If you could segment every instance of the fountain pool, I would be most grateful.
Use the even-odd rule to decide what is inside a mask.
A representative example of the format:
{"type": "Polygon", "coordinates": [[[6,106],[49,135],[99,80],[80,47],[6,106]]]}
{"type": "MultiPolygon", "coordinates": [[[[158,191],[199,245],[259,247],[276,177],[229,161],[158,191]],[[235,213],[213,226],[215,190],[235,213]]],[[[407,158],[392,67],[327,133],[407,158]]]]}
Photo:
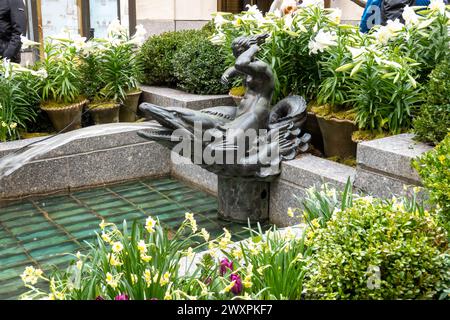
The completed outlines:
{"type": "Polygon", "coordinates": [[[99,230],[99,223],[103,220],[120,225],[124,219],[130,222],[137,219],[143,222],[148,215],[156,216],[167,229],[175,229],[183,222],[185,212],[195,213],[199,228],[206,228],[213,237],[221,234],[224,227],[231,231],[235,240],[241,240],[249,236],[245,226],[217,219],[217,198],[172,178],[168,178],[142,179],[116,184],[38,198],[29,198],[18,201],[0,204],[0,299],[17,299],[21,293],[25,292],[20,276],[26,266],[31,265],[48,271],[52,266],[65,267],[73,257],[67,253],[74,253],[86,247],[86,243],[95,240],[95,232],[99,230]]]}

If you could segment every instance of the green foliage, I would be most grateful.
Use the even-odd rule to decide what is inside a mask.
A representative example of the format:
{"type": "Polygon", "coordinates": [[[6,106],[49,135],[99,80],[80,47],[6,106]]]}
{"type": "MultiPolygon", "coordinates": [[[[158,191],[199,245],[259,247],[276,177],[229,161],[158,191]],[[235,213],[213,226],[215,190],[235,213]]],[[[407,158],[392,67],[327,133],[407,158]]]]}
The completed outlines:
{"type": "Polygon", "coordinates": [[[444,224],[450,233],[450,134],[448,134],[444,140],[433,150],[423,155],[412,163],[414,167],[415,167],[419,174],[425,187],[429,190],[432,201],[439,206],[439,210],[444,224]]]}
{"type": "Polygon", "coordinates": [[[413,122],[414,130],[417,140],[431,144],[436,145],[440,143],[446,136],[450,130],[450,104],[436,105],[431,105],[427,104],[422,106],[419,111],[413,122]]]}
{"type": "Polygon", "coordinates": [[[419,207],[408,208],[404,202],[395,199],[388,202],[368,197],[353,199],[353,205],[341,211],[337,210],[323,228],[313,221],[313,228],[308,232],[306,244],[312,247],[313,253],[306,268],[310,270],[304,284],[307,298],[320,299],[432,299],[438,296],[450,279],[447,236],[444,229],[440,227],[436,217],[419,207]]]}
{"type": "Polygon", "coordinates": [[[104,50],[101,51],[98,58],[100,61],[98,70],[103,84],[98,95],[103,100],[112,100],[122,102],[125,100],[127,93],[138,88],[138,79],[141,73],[141,66],[135,56],[133,45],[126,43],[107,45],[104,50]]]}
{"type": "Polygon", "coordinates": [[[83,83],[80,65],[81,65],[77,49],[71,41],[59,39],[58,40],[50,38],[46,40],[44,47],[44,54],[45,58],[41,61],[42,68],[46,71],[47,75],[43,82],[42,97],[43,101],[52,101],[67,104],[73,103],[80,99],[80,95],[82,91],[83,83]]]}
{"type": "Polygon", "coordinates": [[[327,184],[323,184],[319,190],[315,187],[308,189],[304,199],[298,199],[304,209],[303,214],[304,219],[312,228],[312,222],[317,221],[323,228],[330,219],[331,219],[334,213],[339,210],[344,210],[347,208],[352,206],[354,196],[352,193],[352,183],[349,178],[343,192],[339,195],[336,189],[332,188],[327,184]]]}
{"type": "Polygon", "coordinates": [[[36,115],[35,107],[39,104],[40,99],[39,94],[41,86],[41,79],[37,73],[33,71],[6,63],[0,66],[0,141],[6,141],[20,138],[19,129],[26,129],[27,123],[34,120],[36,115]]]}
{"type": "Polygon", "coordinates": [[[435,69],[431,72],[427,90],[428,103],[433,104],[450,104],[450,55],[445,59],[443,59],[441,63],[439,63],[435,69]]]}
{"type": "Polygon", "coordinates": [[[226,93],[229,88],[220,82],[221,77],[226,68],[224,52],[221,47],[211,43],[206,34],[202,33],[197,36],[192,37],[183,42],[179,47],[172,60],[174,69],[174,74],[177,80],[177,86],[185,91],[198,94],[219,94],[226,93]]]}
{"type": "MultiPolygon", "coordinates": [[[[240,271],[239,273],[243,280],[244,291],[259,299],[268,300],[280,299],[297,300],[302,299],[303,287],[303,281],[307,272],[305,263],[310,251],[304,244],[304,239],[296,233],[295,229],[287,228],[284,230],[276,230],[270,231],[265,234],[261,231],[257,232],[252,231],[253,235],[250,239],[241,243],[233,248],[222,250],[234,264],[235,269],[240,271]]],[[[301,232],[299,228],[297,231],[301,232]]]]}
{"type": "Polygon", "coordinates": [[[143,67],[142,83],[149,85],[159,85],[176,86],[176,78],[174,74],[174,69],[173,58],[178,48],[183,44],[185,40],[196,36],[202,32],[200,31],[189,30],[187,31],[167,32],[160,35],[155,35],[149,38],[143,45],[138,54],[138,59],[143,67]]]}

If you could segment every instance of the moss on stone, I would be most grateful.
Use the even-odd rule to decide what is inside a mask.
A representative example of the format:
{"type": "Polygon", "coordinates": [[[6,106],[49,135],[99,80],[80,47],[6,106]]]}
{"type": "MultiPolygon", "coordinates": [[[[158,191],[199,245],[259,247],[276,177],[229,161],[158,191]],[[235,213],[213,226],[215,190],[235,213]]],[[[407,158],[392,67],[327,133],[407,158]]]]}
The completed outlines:
{"type": "Polygon", "coordinates": [[[359,130],[354,132],[352,136],[352,140],[357,143],[359,142],[368,141],[379,139],[387,137],[392,136],[392,134],[388,132],[382,132],[366,130],[359,130]]]}
{"type": "Polygon", "coordinates": [[[313,104],[310,108],[311,111],[319,116],[324,118],[327,119],[333,119],[346,120],[355,121],[356,117],[356,113],[352,110],[344,109],[342,109],[336,106],[332,106],[328,104],[322,105],[313,104]]]}
{"type": "Polygon", "coordinates": [[[348,166],[352,167],[356,167],[357,163],[357,161],[355,157],[341,158],[338,156],[333,156],[335,157],[330,157],[326,159],[328,160],[342,164],[348,166]]]}
{"type": "Polygon", "coordinates": [[[233,96],[240,97],[244,96],[246,92],[246,88],[244,86],[240,86],[238,87],[234,87],[230,90],[229,94],[233,96]]]}

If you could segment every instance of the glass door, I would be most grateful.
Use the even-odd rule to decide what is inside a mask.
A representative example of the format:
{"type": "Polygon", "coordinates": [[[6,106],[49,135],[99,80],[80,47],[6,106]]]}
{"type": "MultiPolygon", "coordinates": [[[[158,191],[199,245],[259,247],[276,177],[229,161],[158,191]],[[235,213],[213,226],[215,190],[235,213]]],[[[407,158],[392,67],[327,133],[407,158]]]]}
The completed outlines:
{"type": "MultiPolygon", "coordinates": [[[[90,0],[89,4],[90,14],[90,21],[91,35],[99,38],[107,36],[107,29],[109,25],[113,20],[122,18],[120,16],[121,1],[117,0],[90,0]]],[[[127,4],[128,1],[122,1],[127,4]]]]}
{"type": "Polygon", "coordinates": [[[77,34],[81,32],[80,27],[80,22],[78,8],[78,0],[41,0],[42,20],[42,29],[44,37],[57,35],[58,34],[65,30],[77,34]]]}

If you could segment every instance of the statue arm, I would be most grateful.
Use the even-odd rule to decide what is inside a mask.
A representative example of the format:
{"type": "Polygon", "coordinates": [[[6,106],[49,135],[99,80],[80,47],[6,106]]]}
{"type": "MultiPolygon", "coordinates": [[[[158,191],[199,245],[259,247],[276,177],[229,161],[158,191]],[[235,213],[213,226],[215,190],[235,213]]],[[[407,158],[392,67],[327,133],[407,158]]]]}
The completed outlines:
{"type": "Polygon", "coordinates": [[[234,66],[227,69],[222,76],[221,81],[223,84],[227,85],[229,82],[229,80],[241,74],[234,66]]]}
{"type": "Polygon", "coordinates": [[[258,45],[252,45],[249,49],[240,55],[237,59],[235,63],[235,69],[240,72],[245,74],[252,75],[258,73],[265,72],[267,68],[266,64],[259,61],[254,61],[254,56],[260,49],[258,45]]]}

